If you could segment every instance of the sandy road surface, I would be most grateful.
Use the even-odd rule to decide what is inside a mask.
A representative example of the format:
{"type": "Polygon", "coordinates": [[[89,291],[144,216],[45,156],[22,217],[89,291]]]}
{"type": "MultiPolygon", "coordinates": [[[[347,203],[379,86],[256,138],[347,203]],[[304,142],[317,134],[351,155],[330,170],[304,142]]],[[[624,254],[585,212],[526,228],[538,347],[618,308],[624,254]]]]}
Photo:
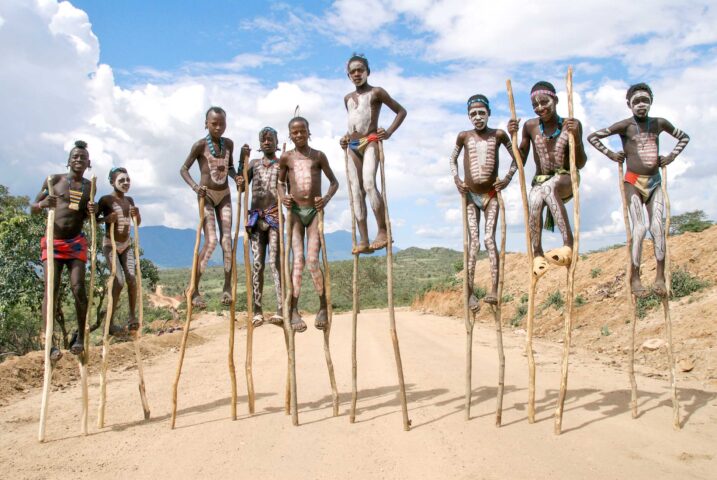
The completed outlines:
{"type": "Polygon", "coordinates": [[[242,478],[263,479],[368,478],[495,479],[530,478],[603,479],[714,478],[717,467],[717,392],[702,390],[699,385],[680,384],[684,430],[672,431],[669,395],[666,381],[639,377],[641,417],[633,421],[627,409],[629,394],[626,373],[599,363],[584,352],[573,356],[562,436],[553,436],[553,411],[559,379],[560,345],[538,342],[537,424],[529,425],[526,419],[527,362],[522,353],[523,337],[505,334],[507,369],[502,429],[494,427],[495,387],[497,372],[493,330],[478,324],[475,330],[473,419],[467,423],[463,417],[464,331],[460,320],[400,311],[397,316],[413,429],[404,433],[397,395],[396,376],[385,310],[362,313],[359,329],[359,398],[357,423],[350,426],[347,415],[350,395],[350,315],[335,316],[332,347],[341,399],[340,417],[332,418],[330,392],[319,332],[312,328],[297,337],[298,392],[301,427],[294,427],[283,411],[286,364],[281,330],[268,325],[255,331],[256,415],[248,417],[243,369],[245,331],[239,332],[239,421],[230,421],[225,320],[208,318],[193,323],[192,329],[208,341],[188,349],[180,387],[179,414],[175,431],[169,429],[170,393],[178,353],[172,352],[152,358],[144,367],[153,419],[143,422],[134,368],[126,367],[109,372],[107,427],[100,431],[95,427],[98,377],[91,378],[91,435],[79,436],[80,389],[76,386],[51,394],[46,444],[37,443],[39,391],[0,409],[0,462],[3,478],[242,478]]]}

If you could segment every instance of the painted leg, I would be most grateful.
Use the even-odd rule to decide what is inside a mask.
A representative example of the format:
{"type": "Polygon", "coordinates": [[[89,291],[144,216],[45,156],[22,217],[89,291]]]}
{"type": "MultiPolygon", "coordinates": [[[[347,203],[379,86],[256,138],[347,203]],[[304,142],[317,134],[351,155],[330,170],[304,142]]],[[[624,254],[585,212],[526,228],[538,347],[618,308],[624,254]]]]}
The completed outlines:
{"type": "Polygon", "coordinates": [[[528,202],[529,202],[529,209],[528,224],[530,232],[531,245],[533,252],[533,276],[539,278],[547,272],[547,265],[542,248],[542,214],[545,203],[544,199],[545,195],[542,186],[536,185],[530,190],[528,202]]]}
{"type": "Polygon", "coordinates": [[[475,271],[475,267],[480,246],[479,235],[480,210],[472,201],[468,201],[467,208],[468,229],[469,239],[467,273],[468,289],[468,304],[470,309],[474,315],[480,310],[480,303],[474,293],[475,283],[474,277],[475,271]]]}
{"type": "Polygon", "coordinates": [[[657,265],[655,282],[653,286],[653,292],[660,297],[667,297],[668,293],[665,278],[666,239],[665,230],[663,223],[663,218],[665,211],[665,203],[662,190],[658,188],[653,193],[647,203],[647,208],[649,223],[649,229],[653,239],[654,253],[657,265]]]}
{"type": "Polygon", "coordinates": [[[498,201],[495,196],[489,202],[486,208],[485,217],[485,245],[489,255],[491,270],[491,290],[482,301],[492,305],[498,305],[498,282],[499,262],[498,252],[495,239],[496,231],[496,225],[498,214],[498,201]]]}
{"type": "Polygon", "coordinates": [[[268,232],[263,232],[257,227],[250,235],[250,244],[253,258],[252,265],[252,273],[251,278],[252,282],[253,302],[254,307],[253,310],[254,315],[252,320],[254,327],[260,327],[264,322],[262,303],[264,277],[266,249],[268,238],[268,232]]]}
{"type": "Polygon", "coordinates": [[[350,183],[350,193],[355,211],[355,220],[358,226],[359,235],[359,239],[353,249],[352,253],[370,253],[368,231],[367,224],[366,193],[363,186],[363,160],[356,155],[351,149],[348,149],[349,160],[347,164],[348,179],[350,183]]]}
{"type": "Polygon", "coordinates": [[[199,262],[194,284],[194,290],[192,296],[192,303],[194,308],[201,309],[206,308],[206,303],[200,293],[199,288],[200,279],[207,267],[209,260],[217,246],[216,219],[214,209],[210,203],[205,202],[204,207],[204,219],[203,223],[204,243],[199,253],[198,262],[199,262]]]}
{"type": "Polygon", "coordinates": [[[292,289],[291,306],[289,314],[291,326],[294,331],[300,333],[305,331],[307,327],[300,315],[298,308],[298,301],[301,293],[302,275],[305,265],[304,252],[304,237],[305,229],[299,218],[292,212],[291,214],[292,236],[293,265],[292,274],[292,289]]]}
{"type": "Polygon", "coordinates": [[[643,241],[646,235],[648,229],[646,220],[644,215],[642,198],[638,191],[629,183],[625,183],[625,187],[628,205],[628,210],[631,222],[631,247],[630,245],[632,263],[631,282],[631,288],[632,292],[636,297],[643,298],[649,295],[649,291],[642,285],[640,277],[640,270],[643,241]]]}
{"type": "Polygon", "coordinates": [[[569,266],[572,260],[573,235],[564,201],[572,195],[572,189],[569,175],[557,175],[542,185],[545,195],[545,202],[549,209],[554,219],[554,223],[558,228],[561,234],[563,242],[563,246],[552,250],[544,256],[550,262],[559,266],[569,266]]]}
{"type": "Polygon", "coordinates": [[[378,166],[378,152],[377,143],[370,143],[364,152],[363,177],[363,186],[368,197],[377,222],[377,234],[370,246],[371,251],[379,250],[386,247],[388,241],[387,236],[385,213],[385,208],[381,192],[379,192],[376,183],[376,177],[378,166]]]}
{"type": "Polygon", "coordinates": [[[218,216],[220,220],[219,237],[223,255],[224,277],[224,284],[221,299],[221,304],[227,306],[231,304],[231,296],[232,242],[231,236],[232,216],[232,211],[231,198],[228,194],[222,201],[218,209],[218,216]]]}
{"type": "Polygon", "coordinates": [[[320,300],[320,305],[315,320],[315,327],[319,330],[325,330],[328,325],[328,319],[327,304],[325,292],[324,276],[319,263],[320,244],[319,227],[319,220],[317,215],[306,229],[307,233],[307,266],[311,275],[315,290],[319,296],[320,300]]]}
{"type": "Polygon", "coordinates": [[[274,284],[277,306],[277,312],[269,318],[269,323],[280,326],[283,324],[283,303],[282,286],[279,245],[279,232],[273,228],[268,231],[269,237],[269,264],[274,284]]]}

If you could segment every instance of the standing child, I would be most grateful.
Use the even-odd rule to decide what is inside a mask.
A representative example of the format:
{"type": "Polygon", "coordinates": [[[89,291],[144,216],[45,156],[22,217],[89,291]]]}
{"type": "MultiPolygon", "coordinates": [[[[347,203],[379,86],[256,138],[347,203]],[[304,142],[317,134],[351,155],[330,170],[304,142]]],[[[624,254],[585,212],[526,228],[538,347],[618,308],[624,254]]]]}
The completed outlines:
{"type": "Polygon", "coordinates": [[[296,332],[303,332],[307,328],[298,311],[298,302],[301,290],[302,273],[304,268],[304,236],[308,237],[307,242],[307,261],[315,289],[320,298],[320,307],[315,319],[315,327],[322,331],[328,326],[328,316],[323,273],[319,264],[320,242],[317,212],[325,207],[338,189],[338,183],[324,153],[309,147],[308,142],[310,137],[309,122],[302,117],[295,117],[289,123],[290,137],[296,148],[281,155],[280,161],[279,186],[282,190],[284,206],[289,210],[288,221],[292,229],[292,248],[294,259],[291,278],[292,286],[291,311],[289,312],[291,325],[296,332]],[[321,176],[323,171],[330,183],[326,196],[321,196],[321,176]],[[289,184],[287,190],[287,175],[289,184]]]}
{"type": "Polygon", "coordinates": [[[496,193],[507,187],[518,167],[514,159],[507,174],[502,180],[498,180],[499,164],[499,147],[504,144],[512,158],[512,144],[508,135],[504,130],[488,128],[488,121],[491,113],[489,101],[486,96],[479,94],[469,98],[467,102],[468,117],[475,129],[460,132],[456,140],[456,144],[450,158],[450,169],[459,193],[467,197],[468,204],[467,208],[469,236],[469,262],[467,266],[469,293],[469,307],[476,312],[480,306],[473,292],[474,277],[477,254],[479,249],[479,224],[481,211],[485,212],[485,246],[488,251],[491,265],[491,290],[484,298],[484,302],[495,305],[498,303],[497,293],[498,285],[499,259],[495,239],[495,230],[498,213],[498,203],[496,193]],[[463,164],[464,180],[460,179],[457,164],[458,155],[464,149],[463,164]]]}

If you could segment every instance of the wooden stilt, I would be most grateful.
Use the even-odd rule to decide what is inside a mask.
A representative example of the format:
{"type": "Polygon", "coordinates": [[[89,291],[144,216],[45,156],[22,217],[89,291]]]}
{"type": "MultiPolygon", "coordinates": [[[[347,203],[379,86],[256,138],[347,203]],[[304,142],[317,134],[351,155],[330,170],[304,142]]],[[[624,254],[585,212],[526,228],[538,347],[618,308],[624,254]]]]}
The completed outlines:
{"type": "MultiPolygon", "coordinates": [[[[352,293],[352,388],[351,403],[349,419],[351,423],[355,423],[357,396],[357,324],[359,304],[358,279],[359,253],[353,253],[352,293]]],[[[355,208],[353,200],[351,181],[348,165],[349,159],[347,149],[344,149],[344,155],[346,172],[346,176],[351,214],[352,251],[356,250],[356,223],[355,208]]]]}
{"type": "MultiPolygon", "coordinates": [[[[516,133],[512,135],[512,145],[513,153],[517,163],[523,204],[525,236],[526,236],[526,251],[528,259],[528,275],[530,279],[528,294],[528,308],[526,326],[526,350],[528,361],[529,370],[528,405],[528,419],[529,423],[534,423],[535,419],[535,363],[532,345],[532,337],[533,333],[535,292],[537,283],[537,279],[533,272],[533,251],[529,223],[529,213],[527,191],[523,160],[519,148],[518,135],[516,133]]],[[[509,78],[506,83],[512,120],[516,119],[516,112],[511,82],[509,78]]]]}
{"type": "MultiPolygon", "coordinates": [[[[81,431],[83,435],[88,435],[89,401],[88,376],[90,321],[92,314],[92,310],[94,299],[94,290],[96,271],[96,218],[94,214],[90,216],[90,244],[89,248],[90,258],[90,279],[87,308],[84,332],[83,352],[79,357],[79,367],[81,382],[82,402],[81,425],[81,431]]],[[[96,175],[91,177],[90,200],[94,204],[96,189],[96,175]]]]}
{"type": "Polygon", "coordinates": [[[140,347],[143,325],[143,300],[142,277],[140,259],[140,248],[139,231],[137,219],[132,217],[134,225],[134,250],[136,267],[137,289],[137,299],[139,312],[139,327],[133,336],[133,342],[138,371],[139,379],[138,387],[143,410],[144,420],[150,419],[150,410],[147,398],[140,347]]]}
{"type": "Polygon", "coordinates": [[[461,195],[461,201],[463,232],[463,287],[464,321],[466,332],[466,359],[465,382],[465,397],[464,401],[465,419],[470,420],[470,415],[472,391],[472,355],[473,333],[475,320],[475,316],[469,306],[470,289],[469,278],[469,250],[471,247],[469,239],[468,221],[467,214],[467,200],[465,195],[461,195]]]}
{"type": "Polygon", "coordinates": [[[330,269],[327,256],[325,235],[324,234],[324,211],[322,208],[318,213],[320,244],[322,252],[322,261],[324,269],[324,290],[327,307],[327,312],[328,322],[326,327],[323,332],[324,342],[324,350],[332,394],[333,406],[333,416],[338,416],[339,412],[339,398],[330,350],[330,334],[332,322],[333,310],[331,299],[331,290],[330,269]]]}
{"type": "MultiPolygon", "coordinates": [[[[55,208],[53,207],[48,209],[46,228],[47,259],[46,262],[47,267],[46,290],[45,346],[43,387],[42,396],[38,440],[44,443],[46,424],[48,403],[53,371],[53,366],[50,358],[53,339],[55,298],[54,300],[54,279],[55,275],[54,254],[54,232],[55,208]]],[[[48,176],[46,182],[49,196],[53,195],[52,177],[48,176]]]]}
{"type": "MultiPolygon", "coordinates": [[[[238,240],[241,222],[242,204],[241,200],[242,194],[239,188],[237,188],[237,208],[235,229],[232,243],[231,264],[231,297],[229,321],[229,331],[228,366],[230,379],[231,395],[231,401],[230,412],[232,420],[237,420],[237,386],[236,371],[234,359],[235,336],[236,322],[237,277],[237,266],[236,257],[238,240]]],[[[248,190],[248,184],[244,187],[248,190]]],[[[249,289],[249,283],[246,288],[249,289]]]]}
{"type": "MultiPolygon", "coordinates": [[[[567,389],[568,374],[572,327],[574,316],[574,300],[575,272],[579,258],[580,215],[579,180],[576,164],[575,139],[572,132],[569,136],[569,157],[571,182],[573,197],[574,238],[572,252],[572,259],[567,271],[567,298],[565,311],[564,328],[563,355],[561,369],[561,381],[557,406],[555,414],[554,433],[560,435],[562,426],[562,418],[567,389]]],[[[569,118],[573,118],[573,96],[572,67],[569,66],[566,81],[567,87],[569,118]]]]}
{"type": "Polygon", "coordinates": [[[199,223],[196,232],[190,283],[186,291],[186,317],[180,349],[178,363],[173,386],[172,403],[171,424],[171,428],[174,429],[176,422],[178,388],[186,347],[191,322],[191,318],[193,307],[192,300],[199,262],[198,259],[201,234],[204,223],[204,211],[205,199],[202,195],[199,199],[199,223]]]}
{"type": "Polygon", "coordinates": [[[636,310],[636,299],[631,290],[632,276],[632,261],[631,254],[632,236],[627,204],[626,192],[624,185],[624,177],[623,164],[618,162],[618,182],[621,195],[623,217],[626,233],[626,255],[627,259],[626,268],[626,288],[627,304],[630,311],[631,321],[631,335],[628,370],[630,384],[631,386],[631,398],[630,405],[632,418],[637,418],[638,414],[637,405],[637,387],[634,370],[635,336],[637,319],[636,310]]]}
{"type": "MultiPolygon", "coordinates": [[[[250,242],[247,233],[244,234],[244,256],[245,278],[247,305],[247,341],[245,367],[245,371],[247,386],[249,413],[253,414],[255,410],[255,395],[253,377],[253,333],[254,329],[253,320],[253,300],[251,276],[250,242]]],[[[244,192],[244,203],[246,207],[243,213],[244,217],[244,226],[248,221],[249,189],[247,185],[244,192]]],[[[248,178],[248,159],[245,159],[243,167],[243,174],[245,179],[248,178]]]]}
{"type": "Polygon", "coordinates": [[[506,231],[505,208],[501,192],[496,193],[499,206],[499,213],[501,224],[501,241],[499,257],[498,287],[497,294],[497,305],[493,306],[494,317],[496,332],[496,342],[498,354],[498,363],[499,367],[498,378],[498,385],[496,395],[496,426],[500,427],[502,422],[502,407],[504,391],[505,375],[505,359],[502,335],[502,303],[504,279],[505,258],[506,236],[506,231]]]}
{"type": "Polygon", "coordinates": [[[100,375],[100,395],[97,424],[98,428],[104,428],[106,401],[107,372],[109,356],[110,338],[110,324],[112,319],[114,307],[113,297],[112,293],[114,281],[116,276],[117,258],[116,243],[114,237],[115,224],[109,224],[109,231],[112,251],[110,259],[106,259],[110,262],[110,274],[107,281],[107,293],[108,301],[103,334],[103,342],[100,375]]]}
{"type": "Polygon", "coordinates": [[[400,392],[400,397],[402,409],[404,430],[409,432],[411,423],[408,414],[405,385],[401,358],[399,344],[396,327],[393,300],[393,276],[392,241],[392,235],[385,181],[385,174],[383,142],[379,140],[378,146],[381,176],[381,187],[384,206],[387,235],[386,257],[387,267],[388,312],[389,314],[390,330],[393,346],[397,370],[400,392]]]}
{"type": "MultiPolygon", "coordinates": [[[[282,297],[278,300],[281,304],[282,314],[284,325],[286,328],[286,322],[290,322],[290,312],[286,310],[284,304],[287,297],[287,287],[290,280],[284,256],[286,246],[284,240],[284,227],[285,221],[281,199],[281,191],[277,189],[279,198],[278,203],[279,241],[280,268],[281,288],[282,297]]],[[[284,328],[284,336],[287,355],[287,371],[285,393],[285,414],[288,415],[292,412],[290,403],[291,397],[291,367],[288,329],[284,328]]],[[[286,144],[285,143],[282,152],[285,151],[286,144]]]]}
{"type": "Polygon", "coordinates": [[[671,220],[670,203],[667,187],[667,170],[666,166],[662,166],[662,191],[665,202],[665,266],[664,270],[666,287],[666,295],[662,300],[663,310],[666,329],[668,352],[668,361],[670,365],[670,373],[671,394],[673,410],[673,427],[676,431],[681,429],[679,403],[677,393],[675,363],[673,342],[672,335],[672,327],[669,304],[669,298],[672,292],[671,275],[671,270],[668,243],[668,239],[671,220]]]}
{"type": "Polygon", "coordinates": [[[290,408],[292,419],[292,424],[298,427],[298,410],[296,380],[295,343],[295,333],[291,324],[291,303],[293,294],[293,290],[291,278],[291,250],[293,219],[290,211],[286,218],[287,237],[286,241],[284,261],[284,265],[286,280],[286,292],[283,311],[284,315],[284,327],[288,345],[288,366],[290,393],[290,408]]]}

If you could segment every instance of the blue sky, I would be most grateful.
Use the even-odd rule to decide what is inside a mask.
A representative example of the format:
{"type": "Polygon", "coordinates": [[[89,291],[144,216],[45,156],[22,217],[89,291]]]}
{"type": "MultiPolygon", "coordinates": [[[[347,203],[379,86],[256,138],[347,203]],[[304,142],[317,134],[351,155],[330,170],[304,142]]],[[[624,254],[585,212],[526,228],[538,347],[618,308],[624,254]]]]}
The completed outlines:
{"type": "MultiPolygon", "coordinates": [[[[559,113],[566,114],[564,75],[568,65],[575,67],[576,116],[584,123],[586,134],[630,115],[623,97],[628,84],[649,81],[655,92],[654,116],[664,116],[691,135],[693,141],[669,170],[669,183],[674,213],[700,208],[717,219],[716,177],[714,155],[717,139],[707,128],[717,119],[717,12],[710,1],[693,1],[685,5],[663,0],[626,2],[618,1],[468,2],[456,0],[352,0],[297,2],[103,1],[7,0],[0,3],[0,97],[5,113],[0,120],[0,183],[8,185],[13,193],[33,196],[47,173],[63,171],[67,152],[75,138],[87,139],[102,194],[110,189],[104,178],[112,166],[127,166],[134,181],[131,193],[142,209],[145,223],[194,228],[196,213],[192,193],[177,173],[192,143],[203,135],[203,112],[212,104],[224,105],[229,115],[226,135],[257,150],[257,131],[268,123],[279,130],[281,140],[286,138],[286,124],[298,103],[312,124],[312,145],[326,152],[342,186],[327,210],[327,231],[351,228],[343,160],[337,139],[345,132],[346,117],[341,98],[352,88],[344,73],[345,59],[354,51],[365,53],[371,62],[371,83],[385,87],[409,111],[406,122],[386,144],[388,192],[397,246],[446,246],[461,249],[461,221],[458,197],[449,174],[448,159],[458,132],[470,128],[464,108],[466,98],[480,92],[490,96],[493,109],[490,126],[504,128],[509,115],[504,79],[512,78],[519,114],[524,120],[532,117],[527,93],[535,80],[551,80],[560,92],[559,113]]],[[[586,144],[589,157],[581,185],[583,251],[625,240],[614,164],[586,144]]],[[[524,250],[522,209],[517,176],[506,192],[509,250],[524,250]]],[[[380,123],[386,127],[393,117],[385,108],[380,123]]],[[[557,235],[546,234],[546,247],[558,243],[557,235]]],[[[501,151],[501,172],[508,168],[507,152],[501,151]]],[[[662,136],[663,152],[675,143],[662,136]]]]}

